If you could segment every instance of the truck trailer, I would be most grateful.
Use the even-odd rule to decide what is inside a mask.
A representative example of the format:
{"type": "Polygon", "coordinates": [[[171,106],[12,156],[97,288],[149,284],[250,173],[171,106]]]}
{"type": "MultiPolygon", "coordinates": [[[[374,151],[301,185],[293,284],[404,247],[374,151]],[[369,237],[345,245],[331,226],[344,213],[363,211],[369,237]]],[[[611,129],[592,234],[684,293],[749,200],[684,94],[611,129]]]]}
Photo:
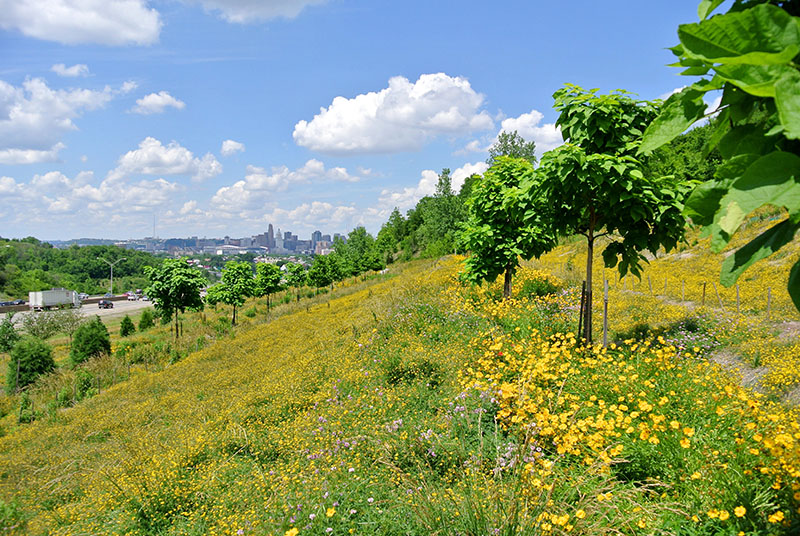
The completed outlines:
{"type": "Polygon", "coordinates": [[[76,308],[81,306],[80,300],[76,291],[63,289],[53,289],[45,291],[35,291],[29,292],[29,306],[32,311],[39,311],[48,310],[53,308],[70,307],[76,308]]]}

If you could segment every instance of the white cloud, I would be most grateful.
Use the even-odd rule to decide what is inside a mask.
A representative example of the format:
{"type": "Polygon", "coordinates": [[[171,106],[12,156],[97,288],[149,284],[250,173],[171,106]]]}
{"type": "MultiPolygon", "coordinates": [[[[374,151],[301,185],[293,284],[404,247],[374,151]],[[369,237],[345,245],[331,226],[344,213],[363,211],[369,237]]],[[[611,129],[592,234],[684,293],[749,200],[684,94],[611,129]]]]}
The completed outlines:
{"type": "Polygon", "coordinates": [[[393,191],[386,189],[381,192],[379,199],[379,206],[384,208],[389,207],[396,207],[402,212],[414,207],[421,198],[435,193],[436,187],[438,180],[438,172],[431,170],[423,170],[419,181],[416,186],[407,187],[399,191],[393,191]]]}
{"type": "Polygon", "coordinates": [[[94,43],[106,45],[127,45],[131,44],[144,45],[155,43],[158,39],[162,24],[158,11],[148,7],[145,0],[0,0],[0,28],[8,30],[15,29],[30,37],[72,45],[94,43]]]}
{"type": "Polygon", "coordinates": [[[60,76],[65,77],[85,77],[89,75],[89,70],[87,65],[83,64],[77,64],[70,67],[67,67],[62,63],[52,65],[51,70],[60,76]]]}
{"type": "Polygon", "coordinates": [[[351,175],[343,167],[326,168],[322,162],[315,159],[311,159],[298,169],[292,170],[285,166],[275,167],[268,173],[265,168],[249,165],[244,179],[236,182],[230,186],[220,188],[212,198],[211,203],[221,210],[232,212],[261,207],[266,199],[275,193],[286,190],[291,184],[304,183],[315,181],[333,181],[354,182],[358,181],[359,177],[351,175]]]}
{"type": "Polygon", "coordinates": [[[504,131],[508,132],[517,131],[519,135],[527,141],[534,141],[536,146],[535,154],[539,157],[544,153],[564,143],[560,130],[552,122],[540,125],[544,114],[534,109],[531,112],[522,114],[517,117],[508,118],[502,121],[501,126],[501,132],[504,131]]]}
{"type": "Polygon", "coordinates": [[[387,153],[420,149],[426,141],[443,134],[457,135],[492,128],[494,123],[486,111],[480,110],[485,97],[472,89],[468,80],[461,77],[451,77],[443,73],[423,74],[414,84],[402,76],[390,78],[388,87],[380,91],[359,95],[351,99],[336,97],[328,108],[324,108],[310,121],[301,120],[295,126],[293,137],[297,144],[316,151],[334,154],[387,153]]]}
{"type": "Polygon", "coordinates": [[[154,175],[186,175],[191,176],[193,180],[199,181],[211,178],[222,172],[222,166],[211,153],[207,153],[203,158],[196,158],[192,152],[173,141],[165,146],[158,140],[152,137],[147,137],[139,144],[139,148],[128,152],[119,159],[117,168],[109,172],[108,179],[115,180],[135,174],[154,175]]]}
{"type": "Polygon", "coordinates": [[[58,154],[61,149],[65,148],[65,144],[58,142],[51,148],[46,150],[24,149],[8,148],[10,149],[0,149],[0,164],[29,164],[49,162],[54,162],[58,161],[58,154]]]}
{"type": "Polygon", "coordinates": [[[164,90],[157,93],[151,93],[137,100],[135,105],[130,111],[134,113],[146,115],[163,113],[169,107],[180,110],[185,107],[185,103],[174,97],[164,90]]]}
{"type": "Polygon", "coordinates": [[[44,80],[37,78],[25,80],[20,88],[0,80],[0,153],[4,163],[29,163],[55,161],[59,150],[63,148],[60,139],[66,132],[78,129],[73,120],[81,116],[84,112],[96,110],[103,107],[126,88],[115,90],[107,86],[101,90],[80,89],[56,90],[49,88],[44,80]]]}
{"type": "Polygon", "coordinates": [[[290,18],[296,17],[306,6],[322,4],[328,0],[183,0],[191,4],[200,3],[205,10],[219,12],[223,19],[236,23],[244,23],[268,20],[279,17],[290,18]]]}
{"type": "Polygon", "coordinates": [[[452,184],[453,190],[457,193],[459,192],[466,178],[476,174],[481,175],[488,169],[488,165],[482,161],[481,162],[471,163],[467,163],[451,172],[452,184]]]}
{"type": "Polygon", "coordinates": [[[238,152],[245,152],[245,144],[238,142],[229,139],[222,142],[221,151],[222,156],[230,156],[238,152]]]}

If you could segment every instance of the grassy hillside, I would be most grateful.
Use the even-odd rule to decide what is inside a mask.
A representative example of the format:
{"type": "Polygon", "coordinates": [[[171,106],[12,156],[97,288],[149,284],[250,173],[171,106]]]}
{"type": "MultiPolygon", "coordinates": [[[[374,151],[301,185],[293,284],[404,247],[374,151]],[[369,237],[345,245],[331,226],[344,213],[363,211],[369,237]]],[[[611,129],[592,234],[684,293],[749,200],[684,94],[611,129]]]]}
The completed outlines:
{"type": "MultiPolygon", "coordinates": [[[[796,534],[800,528],[800,415],[778,401],[794,386],[790,377],[759,382],[766,396],[742,387],[738,376],[713,363],[723,348],[747,365],[747,348],[759,348],[757,368],[798,341],[775,342],[769,334],[784,326],[774,319],[792,314],[781,302],[776,282],[771,322],[756,303],[736,317],[723,290],[725,312],[698,305],[694,287],[713,260],[701,244],[653,264],[633,290],[612,279],[612,346],[582,349],[574,338],[578,292],[567,284],[577,278],[581,249],[575,244],[564,246],[538,263],[552,273],[526,268],[515,278],[514,299],[500,303],[498,285],[470,289],[456,282],[457,259],[396,265],[390,279],[377,279],[343,297],[324,297],[262,324],[257,315],[237,331],[157,372],[137,374],[74,407],[28,425],[9,425],[0,442],[0,520],[19,534],[607,534],[796,534]],[[669,292],[684,280],[683,301],[669,292]],[[667,276],[667,296],[660,296],[663,276],[667,276]]],[[[760,272],[759,281],[774,281],[768,269],[760,272]]]]}

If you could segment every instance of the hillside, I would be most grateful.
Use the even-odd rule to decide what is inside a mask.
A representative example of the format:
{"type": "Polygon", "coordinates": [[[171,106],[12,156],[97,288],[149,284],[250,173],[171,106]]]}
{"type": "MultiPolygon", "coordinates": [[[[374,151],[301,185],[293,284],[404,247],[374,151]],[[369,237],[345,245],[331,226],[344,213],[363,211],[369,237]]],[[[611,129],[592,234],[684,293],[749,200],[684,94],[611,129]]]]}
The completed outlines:
{"type": "MultiPolygon", "coordinates": [[[[708,254],[703,241],[651,263],[641,282],[611,280],[611,341],[609,348],[581,349],[574,337],[578,295],[573,285],[581,271],[580,245],[566,244],[537,263],[516,275],[513,300],[498,302],[499,285],[472,289],[456,282],[457,258],[393,265],[388,278],[374,279],[348,295],[323,297],[276,318],[253,317],[235,332],[157,372],[141,373],[47,419],[21,426],[4,417],[5,436],[0,439],[1,493],[4,521],[20,534],[606,534],[651,534],[656,529],[683,534],[796,534],[800,525],[800,415],[779,402],[798,382],[788,369],[762,378],[763,396],[741,386],[739,378],[710,361],[725,349],[744,363],[758,353],[757,367],[770,367],[772,356],[788,355],[798,336],[778,342],[771,334],[785,327],[779,320],[796,318],[780,295],[785,265],[756,267],[752,287],[741,287],[741,316],[734,316],[730,291],[719,289],[726,311],[714,311],[713,264],[723,257],[708,254]],[[775,293],[769,322],[760,303],[765,283],[775,293]],[[706,308],[698,304],[697,284],[707,282],[706,308]]],[[[195,316],[194,322],[212,324],[223,311],[195,316]]]]}

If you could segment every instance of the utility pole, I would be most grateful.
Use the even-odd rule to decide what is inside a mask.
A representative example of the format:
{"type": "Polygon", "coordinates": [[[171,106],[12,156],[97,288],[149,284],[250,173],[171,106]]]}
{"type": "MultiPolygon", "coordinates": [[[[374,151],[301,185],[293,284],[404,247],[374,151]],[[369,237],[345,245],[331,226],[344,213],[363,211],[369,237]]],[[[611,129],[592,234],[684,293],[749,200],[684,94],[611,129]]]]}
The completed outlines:
{"type": "Polygon", "coordinates": [[[126,259],[125,257],[119,259],[113,262],[113,263],[101,257],[100,259],[109,264],[110,268],[110,285],[109,292],[113,294],[113,269],[114,265],[126,259]]]}

